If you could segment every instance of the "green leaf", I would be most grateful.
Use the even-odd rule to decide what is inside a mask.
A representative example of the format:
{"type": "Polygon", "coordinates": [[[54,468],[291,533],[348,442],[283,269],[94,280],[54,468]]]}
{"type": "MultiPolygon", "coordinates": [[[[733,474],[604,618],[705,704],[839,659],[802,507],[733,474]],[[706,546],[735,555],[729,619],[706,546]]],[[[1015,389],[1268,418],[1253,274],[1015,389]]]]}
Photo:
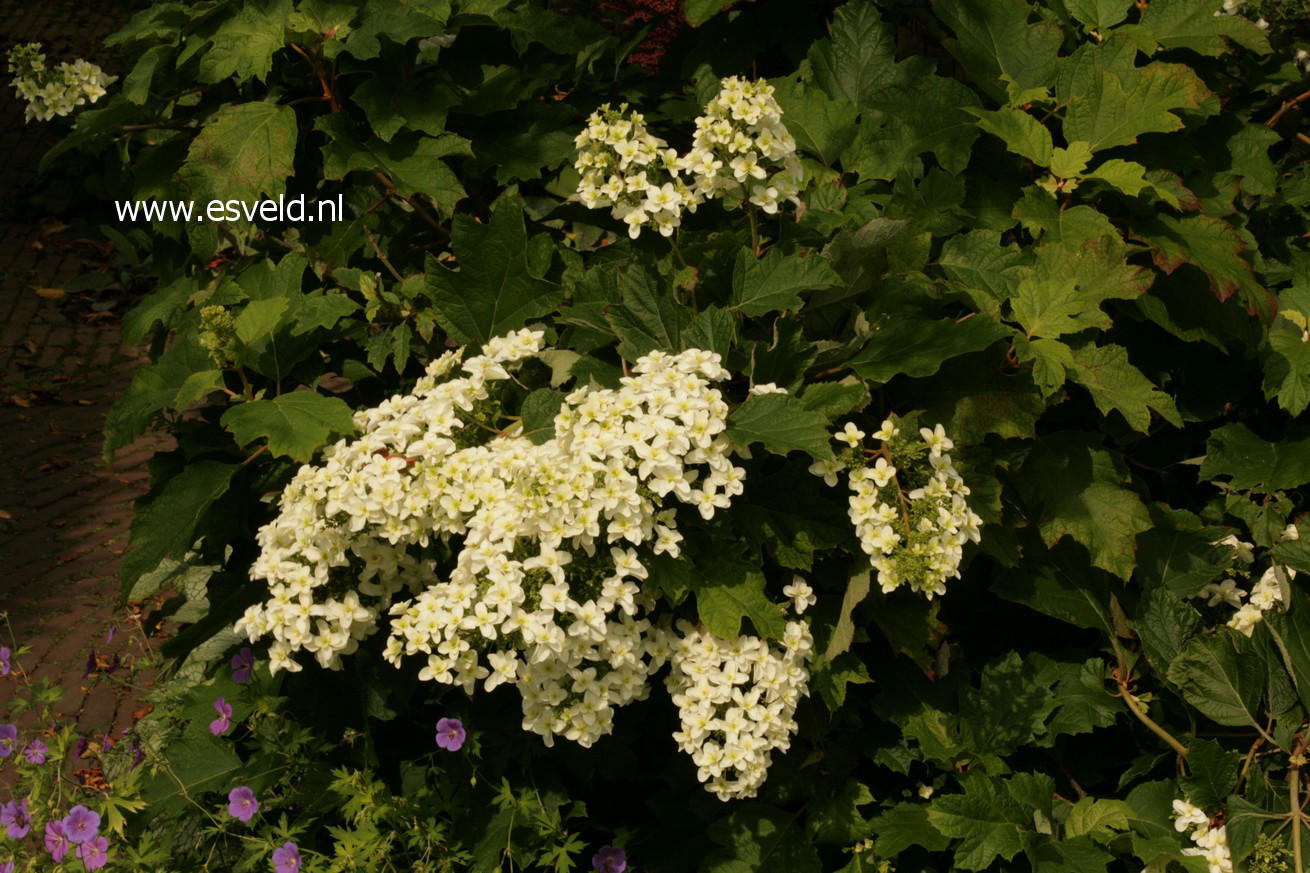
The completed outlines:
{"type": "Polygon", "coordinates": [[[1143,434],[1150,430],[1151,409],[1176,427],[1182,427],[1182,422],[1172,397],[1161,391],[1129,362],[1126,349],[1119,345],[1087,346],[1073,349],[1073,366],[1070,371],[1073,379],[1089,391],[1098,410],[1107,416],[1111,410],[1119,411],[1131,427],[1143,434]]]}
{"type": "Polygon", "coordinates": [[[812,669],[810,687],[818,692],[832,712],[836,712],[845,702],[848,684],[868,684],[872,682],[865,665],[854,652],[848,651],[841,654],[832,663],[824,663],[812,669]]]}
{"type": "Polygon", "coordinates": [[[1192,638],[1169,667],[1168,678],[1179,687],[1185,699],[1205,716],[1220,724],[1234,726],[1252,725],[1263,728],[1259,705],[1264,686],[1265,670],[1263,661],[1250,655],[1249,640],[1232,633],[1219,636],[1192,638]]]}
{"type": "Polygon", "coordinates": [[[799,395],[806,408],[820,413],[830,422],[863,407],[870,399],[868,389],[856,377],[848,377],[839,382],[814,382],[805,386],[803,392],[799,395]]]}
{"type": "Polygon", "coordinates": [[[717,556],[698,565],[699,578],[693,577],[692,587],[696,595],[699,618],[712,633],[723,639],[732,640],[741,634],[742,618],[749,618],[756,634],[762,637],[776,639],[781,638],[785,630],[786,619],[780,606],[770,601],[764,592],[765,580],[763,573],[742,562],[717,556]]]}
{"type": "Polygon", "coordinates": [[[1051,173],[1060,178],[1067,178],[1081,175],[1093,155],[1088,143],[1082,141],[1070,142],[1068,147],[1058,147],[1053,150],[1051,164],[1051,173]]]}
{"type": "Polygon", "coordinates": [[[1051,135],[1048,129],[1025,111],[1012,107],[1005,106],[993,111],[971,110],[978,118],[978,127],[1002,139],[1009,150],[1043,167],[1050,165],[1053,154],[1053,144],[1051,135]]]}
{"type": "Polygon", "coordinates": [[[1165,49],[1186,48],[1204,55],[1216,57],[1230,50],[1225,40],[1229,40],[1243,47],[1264,54],[1270,50],[1267,38],[1253,22],[1241,15],[1222,14],[1222,0],[1153,0],[1141,17],[1140,25],[1165,49]]]}
{"type": "Polygon", "coordinates": [[[401,46],[413,39],[435,36],[444,32],[444,26],[451,10],[450,0],[368,0],[358,18],[358,24],[345,39],[342,52],[361,60],[377,58],[382,50],[381,36],[401,46]]]}
{"type": "Polygon", "coordinates": [[[756,316],[787,309],[799,309],[803,303],[799,292],[819,290],[841,284],[841,278],[823,256],[816,254],[805,257],[786,255],[774,247],[762,258],[756,258],[747,250],[738,251],[733,274],[733,291],[729,308],[747,316],[756,316]]]}
{"type": "Polygon", "coordinates": [[[873,832],[876,836],[874,849],[879,857],[893,858],[911,846],[919,846],[933,852],[943,851],[949,844],[949,838],[930,823],[927,804],[901,802],[887,809],[872,819],[873,832]]]}
{"type": "Polygon", "coordinates": [[[136,437],[145,432],[158,413],[165,410],[184,411],[193,403],[222,386],[222,372],[214,367],[206,351],[195,342],[181,341],[173,344],[155,363],[142,367],[133,375],[132,382],[107,415],[104,430],[105,438],[103,451],[106,461],[111,460],[116,450],[130,444],[136,437]]]}
{"type": "Polygon", "coordinates": [[[678,304],[673,298],[672,291],[658,275],[640,266],[635,266],[625,271],[621,279],[622,305],[606,307],[605,317],[620,340],[619,353],[624,357],[631,360],[655,350],[675,352],[686,347],[684,335],[694,317],[687,307],[678,304]]]}
{"type": "Polygon", "coordinates": [[[1093,152],[1133,143],[1144,133],[1173,131],[1183,127],[1183,121],[1172,110],[1198,110],[1210,94],[1199,78],[1189,68],[1179,65],[1154,63],[1142,68],[1134,85],[1127,91],[1119,75],[1104,69],[1096,70],[1085,93],[1077,94],[1070,99],[1063,125],[1066,141],[1085,141],[1093,152]]]}
{"type": "Polygon", "coordinates": [[[148,817],[185,805],[188,799],[213,791],[228,790],[230,778],[241,769],[242,763],[232,749],[230,743],[222,743],[208,735],[207,726],[197,721],[168,743],[162,753],[163,760],[153,767],[141,782],[141,793],[151,800],[144,814],[148,817]]]}
{"type": "Polygon", "coordinates": [[[534,443],[540,445],[555,437],[554,419],[560,412],[565,396],[562,392],[543,387],[532,392],[524,399],[520,412],[524,434],[534,443]]]}
{"type": "Polygon", "coordinates": [[[683,13],[688,23],[695,27],[704,23],[730,5],[734,0],[684,0],[683,7],[683,13]]]}
{"type": "Polygon", "coordinates": [[[822,868],[817,852],[806,836],[795,815],[757,801],[747,801],[735,807],[729,816],[710,825],[707,832],[712,841],[723,848],[712,852],[700,868],[701,873],[820,873],[822,868]]]}
{"type": "Polygon", "coordinates": [[[1057,736],[1089,732],[1098,727],[1113,725],[1124,708],[1120,702],[1106,693],[1104,680],[1105,664],[1098,658],[1092,658],[1081,664],[1057,662],[1053,666],[1059,678],[1053,690],[1054,712],[1046,727],[1046,735],[1038,745],[1053,745],[1057,736]]]}
{"type": "Polygon", "coordinates": [[[835,166],[840,155],[853,143],[857,131],[856,120],[858,113],[856,106],[847,100],[832,100],[818,88],[806,86],[796,79],[773,80],[775,97],[779,104],[787,130],[796,140],[798,148],[816,157],[828,167],[835,166]]]}
{"type": "Polygon", "coordinates": [[[252,202],[264,196],[275,198],[285,193],[285,180],[292,174],[297,136],[296,115],[291,108],[266,102],[229,104],[220,109],[192,142],[181,172],[197,193],[220,199],[235,199],[252,202]]]}
{"type": "Polygon", "coordinates": [[[292,391],[271,399],[261,399],[239,404],[230,408],[223,414],[221,422],[233,435],[239,445],[245,446],[257,439],[266,439],[273,457],[285,456],[302,463],[309,462],[317,448],[325,444],[329,434],[350,435],[356,431],[349,406],[339,398],[329,397],[310,391],[292,391]]]}
{"type": "Polygon", "coordinates": [[[885,315],[875,327],[873,335],[864,349],[848,361],[847,365],[862,377],[874,382],[884,383],[899,375],[918,377],[930,376],[937,372],[943,363],[956,356],[982,350],[1010,333],[1004,327],[980,314],[957,320],[902,310],[885,315]]]}
{"type": "Polygon", "coordinates": [[[1262,386],[1266,399],[1272,400],[1276,399],[1279,406],[1291,415],[1300,415],[1310,404],[1310,343],[1304,339],[1303,330],[1287,317],[1287,311],[1282,311],[1269,330],[1266,345],[1260,350],[1264,374],[1262,386]]]}
{"type": "Polygon", "coordinates": [[[1035,236],[1041,236],[1045,242],[1063,243],[1072,246],[1078,246],[1090,241],[1100,241],[1107,238],[1119,239],[1117,231],[1105,215],[1088,206],[1063,207],[1052,195],[1033,185],[1025,190],[1025,196],[1015,204],[1012,214],[1035,236]]]}
{"type": "Polygon", "coordinates": [[[1148,662],[1161,677],[1165,676],[1169,666],[1182,650],[1203,628],[1202,618],[1195,608],[1182,600],[1178,594],[1160,586],[1150,590],[1139,604],[1132,625],[1142,644],[1142,651],[1148,662]]]}
{"type": "Polygon", "coordinates": [[[965,744],[971,753],[1004,757],[1031,742],[1044,731],[1044,722],[1055,706],[1050,686],[1036,679],[1034,665],[1025,663],[1018,653],[1013,651],[983,667],[979,689],[968,688],[963,691],[960,712],[965,744]]]}
{"type": "Polygon", "coordinates": [[[1231,159],[1231,172],[1242,177],[1242,191],[1252,195],[1273,195],[1277,187],[1278,170],[1269,155],[1269,148],[1282,141],[1282,137],[1275,131],[1263,124],[1246,124],[1228,139],[1227,145],[1231,159]]]}
{"type": "Polygon", "coordinates": [[[1274,637],[1302,704],[1310,708],[1310,598],[1298,586],[1291,589],[1291,600],[1286,611],[1274,610],[1266,614],[1264,623],[1274,637]]]}
{"type": "Polygon", "coordinates": [[[928,820],[941,834],[962,841],[955,849],[954,868],[964,870],[984,870],[998,857],[1008,862],[1024,847],[1024,837],[1032,822],[1032,818],[1001,784],[979,773],[962,779],[964,793],[939,797],[928,808],[928,820]]]}
{"type": "Polygon", "coordinates": [[[1111,836],[1114,831],[1120,831],[1129,829],[1129,819],[1134,813],[1133,809],[1126,801],[1111,799],[1083,797],[1074,804],[1065,823],[1065,838],[1072,838],[1085,835],[1092,836],[1111,836]]]}
{"type": "Polygon", "coordinates": [[[1027,23],[1033,8],[1024,0],[935,0],[932,7],[958,38],[946,41],[947,48],[961,61],[975,83],[998,101],[1007,101],[1008,95],[1002,76],[1008,77],[1020,90],[1048,85],[1053,78],[1063,34],[1056,23],[1044,19],[1032,24],[1027,23]]]}
{"type": "Polygon", "coordinates": [[[895,49],[892,30],[882,19],[874,3],[863,0],[852,0],[836,10],[831,26],[831,38],[817,42],[811,49],[808,56],[815,83],[835,100],[846,100],[860,108],[868,107],[873,99],[889,85],[903,81],[904,72],[895,64],[895,49]]]}
{"type": "Polygon", "coordinates": [[[772,454],[784,455],[793,450],[803,451],[820,460],[833,457],[827,419],[822,415],[807,408],[799,398],[790,395],[766,394],[751,397],[728,416],[727,436],[742,449],[758,442],[772,454]]]}
{"type": "Polygon", "coordinates": [[[198,80],[204,83],[217,83],[233,77],[239,85],[254,77],[262,82],[272,68],[272,56],[284,46],[284,33],[291,7],[290,0],[272,0],[262,4],[251,3],[238,7],[234,14],[222,18],[219,26],[209,38],[211,44],[201,57],[198,80]]]}
{"type": "Polygon", "coordinates": [[[1019,362],[1031,364],[1033,381],[1044,397],[1048,397],[1063,386],[1067,377],[1067,371],[1074,366],[1072,349],[1064,343],[1057,340],[1047,339],[1030,340],[1023,337],[1016,337],[1014,346],[1019,362]]]}
{"type": "Polygon", "coordinates": [[[1006,438],[1029,438],[1033,435],[1037,420],[1045,408],[1030,375],[1024,372],[1008,373],[1002,368],[1002,354],[990,352],[960,357],[943,365],[939,373],[915,385],[916,403],[924,409],[925,420],[942,421],[954,440],[965,445],[982,442],[986,434],[994,433],[1006,438]]]}
{"type": "Polygon", "coordinates": [[[866,568],[859,572],[851,574],[848,580],[837,622],[833,628],[831,637],[823,655],[825,661],[831,662],[839,655],[849,649],[854,639],[855,627],[852,617],[853,611],[870,593],[870,570],[866,568]]]}
{"type": "Polygon", "coordinates": [[[459,215],[453,221],[452,244],[458,269],[453,271],[440,266],[430,255],[426,265],[428,291],[438,305],[437,320],[456,342],[482,344],[493,338],[523,327],[527,323],[552,311],[560,299],[560,289],[533,274],[529,264],[527,238],[521,209],[514,198],[506,198],[496,207],[488,224],[480,224],[468,216],[459,215]]]}
{"type": "Polygon", "coordinates": [[[980,104],[973,91],[956,81],[927,73],[909,84],[890,84],[868,99],[881,117],[862,121],[857,144],[859,149],[850,164],[865,179],[893,179],[922,154],[931,152],[943,169],[952,174],[961,174],[968,163],[973,143],[979,133],[979,126],[967,110],[980,104]]]}
{"type": "Polygon", "coordinates": [[[1241,757],[1237,752],[1223,748],[1215,739],[1189,739],[1187,761],[1188,776],[1179,779],[1190,802],[1204,809],[1220,809],[1238,782],[1241,757]]]}
{"type": "Polygon", "coordinates": [[[873,827],[860,812],[859,807],[873,803],[874,797],[867,787],[853,779],[849,779],[836,794],[813,803],[807,821],[807,827],[812,834],[815,842],[821,844],[849,846],[873,835],[873,827]]]}
{"type": "Polygon", "coordinates": [[[1139,163],[1117,159],[1111,159],[1104,162],[1094,169],[1085,173],[1083,177],[1086,180],[1096,180],[1104,182],[1129,196],[1137,196],[1144,188],[1154,188],[1145,177],[1146,168],[1139,163]]]}
{"type": "Polygon", "coordinates": [[[1049,547],[1068,535],[1082,544],[1091,552],[1093,565],[1106,570],[1127,580],[1135,567],[1136,536],[1153,526],[1147,510],[1136,492],[1122,485],[1130,479],[1122,460],[1099,446],[1093,435],[1067,431],[1037,439],[1022,469],[1019,489],[1035,510],[1041,536],[1049,547]]]}
{"type": "Polygon", "coordinates": [[[1205,480],[1227,475],[1230,488],[1268,492],[1293,488],[1310,483],[1310,438],[1284,439],[1274,443],[1263,440],[1241,423],[1231,423],[1213,431],[1208,438],[1206,456],[1197,474],[1205,480]]]}
{"type": "Polygon", "coordinates": [[[319,116],[315,127],[329,135],[331,141],[323,147],[323,172],[326,179],[342,179],[352,171],[375,171],[384,174],[395,187],[397,193],[404,197],[420,194],[428,196],[444,214],[452,214],[458,201],[465,197],[465,191],[452,170],[441,159],[452,156],[470,154],[468,141],[454,134],[444,134],[434,137],[418,134],[400,134],[387,143],[376,137],[361,141],[352,134],[344,112],[319,116]]]}
{"type": "Polygon", "coordinates": [[[130,548],[122,562],[120,576],[126,593],[140,576],[155,569],[165,558],[181,559],[194,543],[196,528],[214,502],[226,492],[236,466],[208,460],[191,463],[167,482],[157,494],[140,499],[137,504],[131,526],[130,548]]]}
{"type": "Polygon", "coordinates": [[[1115,632],[1109,604],[1111,593],[1105,575],[1098,571],[1085,569],[1085,558],[1081,562],[1070,560],[1068,549],[1054,552],[1044,560],[1001,571],[992,590],[1003,599],[1015,602],[1079,627],[1098,630],[1111,635],[1115,632]]]}
{"type": "MultiPolygon", "coordinates": [[[[994,301],[1003,301],[1012,296],[1023,273],[1023,267],[1031,261],[1029,255],[1013,243],[1002,246],[1000,231],[974,230],[951,238],[944,243],[937,262],[948,278],[969,288],[983,292],[994,301]]],[[[971,296],[977,301],[980,295],[971,291],[971,296]]]]}
{"type": "Polygon", "coordinates": [[[1132,0],[1065,0],[1065,5],[1071,15],[1089,30],[1103,31],[1124,21],[1132,4],[1132,0]]]}
{"type": "Polygon", "coordinates": [[[1256,279],[1250,265],[1241,256],[1247,245],[1234,228],[1221,218],[1208,215],[1196,215],[1179,218],[1158,213],[1153,219],[1140,223],[1140,235],[1152,246],[1155,264],[1168,275],[1184,264],[1190,264],[1205,272],[1209,278],[1211,289],[1221,302],[1236,293],[1251,314],[1271,323],[1277,308],[1277,298],[1256,279]]]}

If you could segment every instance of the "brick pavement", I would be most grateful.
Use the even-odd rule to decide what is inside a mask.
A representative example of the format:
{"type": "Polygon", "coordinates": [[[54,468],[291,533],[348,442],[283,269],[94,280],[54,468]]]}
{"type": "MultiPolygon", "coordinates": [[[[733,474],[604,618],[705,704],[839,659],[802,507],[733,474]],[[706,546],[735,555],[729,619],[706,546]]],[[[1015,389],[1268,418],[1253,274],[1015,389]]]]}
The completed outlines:
{"type": "MultiPolygon", "coordinates": [[[[104,269],[106,257],[92,246],[71,241],[77,231],[56,232],[63,219],[76,226],[75,216],[48,216],[35,167],[58,133],[56,126],[23,123],[23,107],[5,78],[0,89],[0,459],[0,612],[7,613],[15,638],[33,649],[23,660],[34,678],[51,677],[67,690],[59,710],[78,719],[79,730],[98,731],[131,724],[132,698],[106,682],[83,679],[89,651],[126,656],[140,644],[118,602],[117,568],[126,544],[132,501],[149,487],[144,463],[153,450],[147,440],[123,450],[110,468],[101,461],[102,427],[106,412],[126,386],[139,359],[131,350],[121,350],[116,317],[88,321],[86,308],[38,296],[37,288],[59,288],[87,273],[104,269]],[[113,644],[105,643],[110,628],[117,628],[113,644]]],[[[49,63],[83,55],[113,73],[121,73],[99,43],[127,19],[131,4],[90,4],[65,0],[0,0],[0,54],[16,42],[43,41],[49,63]]],[[[0,682],[0,721],[14,690],[14,682],[0,682]]],[[[0,642],[8,643],[6,629],[0,624],[0,642]]]]}

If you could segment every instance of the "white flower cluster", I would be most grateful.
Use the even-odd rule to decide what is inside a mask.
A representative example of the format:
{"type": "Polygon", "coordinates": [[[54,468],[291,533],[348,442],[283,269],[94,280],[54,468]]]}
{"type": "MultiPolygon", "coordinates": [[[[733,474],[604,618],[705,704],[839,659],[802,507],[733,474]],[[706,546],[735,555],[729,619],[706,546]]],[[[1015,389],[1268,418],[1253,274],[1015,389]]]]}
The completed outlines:
{"type": "Polygon", "coordinates": [[[1175,829],[1180,833],[1192,828],[1190,837],[1195,845],[1182,851],[1184,855],[1204,858],[1209,867],[1209,873],[1232,873],[1233,865],[1226,835],[1226,826],[1210,827],[1210,818],[1203,810],[1186,800],[1173,800],[1173,813],[1175,829]]]}
{"type": "Polygon", "coordinates": [[[836,486],[840,470],[848,470],[847,480],[851,493],[848,513],[864,551],[869,555],[882,590],[887,593],[903,585],[930,598],[945,592],[945,580],[958,577],[965,541],[979,542],[981,519],[969,508],[965,498],[970,494],[947,452],[954,446],[939,423],[934,429],[920,428],[921,444],[902,437],[895,418],[885,420],[872,437],[883,442],[874,465],[868,465],[864,445],[865,433],[849,422],[836,437],[849,448],[834,459],[815,463],[809,471],[823,477],[828,486],[836,486]],[[891,462],[900,457],[900,469],[891,462]]]}
{"type": "Polygon", "coordinates": [[[385,656],[398,665],[406,654],[428,656],[419,678],[457,684],[471,694],[477,682],[517,685],[523,697],[524,727],[551,741],[556,733],[587,746],[610,729],[613,707],[646,696],[648,675],[668,658],[666,645],[640,614],[653,604],[637,583],[647,575],[634,546],[677,557],[681,538],[666,497],[693,506],[708,520],[742,491],[744,470],[732,464],[725,430],[728,407],[712,384],[729,376],[714,353],[690,349],[675,356],[654,352],[638,360],[618,389],[582,388],[567,395],[555,420],[555,437],[538,446],[522,435],[520,425],[499,431],[493,389],[541,348],[542,332],[526,330],[493,340],[462,364],[456,351],[433,363],[412,393],[355,414],[361,437],[329,447],[320,467],[303,466],[283,494],[279,517],[259,531],[260,554],[251,575],[267,580],[272,598],[249,609],[237,627],[253,640],[270,634],[270,669],[300,670],[292,656],[304,650],[332,669],[372,631],[388,606],[392,617],[385,656]],[[402,587],[419,593],[414,599],[390,605],[402,587]]]}
{"type": "Polygon", "coordinates": [[[61,63],[51,69],[46,68],[45,55],[41,53],[39,43],[16,47],[11,51],[9,59],[9,72],[14,75],[14,85],[19,97],[27,102],[26,121],[47,121],[57,116],[65,116],[79,106],[95,103],[107,93],[106,87],[117,79],[105,74],[99,66],[82,59],[61,63]]]}
{"type": "MultiPolygon", "coordinates": [[[[1248,636],[1268,611],[1285,601],[1285,594],[1296,575],[1296,569],[1271,562],[1251,589],[1249,599],[1244,603],[1247,592],[1237,586],[1237,580],[1231,576],[1217,583],[1209,583],[1193,596],[1199,598],[1208,598],[1208,606],[1214,607],[1224,602],[1237,609],[1226,625],[1248,636]]],[[[1230,574],[1248,576],[1255,561],[1254,544],[1240,540],[1236,535],[1230,535],[1212,544],[1229,546],[1234,552],[1239,566],[1229,570],[1230,574]]],[[[1299,530],[1289,523],[1280,537],[1280,541],[1299,539],[1299,530]]]]}
{"type": "Polygon", "coordinates": [[[732,77],[724,80],[719,94],[707,105],[705,114],[697,118],[692,150],[683,156],[647,131],[643,115],[622,104],[616,111],[608,103],[589,116],[588,125],[574,140],[579,153],[574,166],[582,175],[576,196],[588,208],[612,208],[612,216],[627,223],[630,238],[637,238],[643,226],[650,224],[666,237],[680,226],[682,211],[694,212],[705,199],[723,198],[735,206],[745,199],[768,214],[776,213],[782,200],[796,201],[803,173],[794,140],[781,121],[782,111],[773,96],[773,86],[732,77]]]}
{"type": "Polygon", "coordinates": [[[681,750],[690,755],[698,768],[698,778],[723,801],[754,796],[765,780],[774,750],[786,751],[797,728],[793,715],[800,699],[808,694],[808,664],[814,644],[807,623],[788,621],[780,646],[743,634],[729,641],[680,621],[682,636],[673,643],[672,666],[666,684],[678,709],[682,728],[673,735],[681,750]]]}

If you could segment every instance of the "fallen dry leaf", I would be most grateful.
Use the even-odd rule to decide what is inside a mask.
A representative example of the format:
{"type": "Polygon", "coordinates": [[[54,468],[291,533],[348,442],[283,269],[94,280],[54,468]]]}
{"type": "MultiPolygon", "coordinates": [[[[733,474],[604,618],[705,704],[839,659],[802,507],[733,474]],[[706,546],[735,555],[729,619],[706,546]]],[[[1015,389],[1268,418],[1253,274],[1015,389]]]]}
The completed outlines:
{"type": "Polygon", "coordinates": [[[62,299],[66,297],[68,293],[62,288],[46,287],[36,289],[36,294],[44,299],[53,301],[62,299]]]}
{"type": "Polygon", "coordinates": [[[13,516],[9,511],[0,508],[0,520],[12,520],[13,516]]]}
{"type": "Polygon", "coordinates": [[[39,346],[32,340],[26,340],[19,345],[30,354],[37,354],[39,350],[39,346]]]}

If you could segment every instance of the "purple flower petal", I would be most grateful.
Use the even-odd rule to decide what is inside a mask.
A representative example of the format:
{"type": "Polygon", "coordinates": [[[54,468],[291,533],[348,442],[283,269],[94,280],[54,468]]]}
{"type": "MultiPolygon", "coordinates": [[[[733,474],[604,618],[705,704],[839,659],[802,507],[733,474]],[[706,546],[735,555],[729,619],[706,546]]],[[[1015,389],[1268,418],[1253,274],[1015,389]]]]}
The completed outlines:
{"type": "Polygon", "coordinates": [[[64,832],[64,826],[62,821],[52,821],[47,823],[45,828],[44,843],[46,850],[51,854],[53,861],[57,864],[62,863],[66,856],[71,844],[67,839],[64,832]]]}
{"type": "Polygon", "coordinates": [[[107,837],[101,836],[79,846],[77,854],[82,861],[88,871],[98,869],[105,866],[108,860],[108,842],[107,837]]]}
{"type": "Polygon", "coordinates": [[[607,845],[601,848],[593,857],[593,870],[602,873],[623,873],[627,866],[626,854],[624,850],[607,845]]]}
{"type": "Polygon", "coordinates": [[[98,829],[101,819],[100,815],[80,804],[73,807],[68,815],[62,821],[64,835],[71,844],[80,845],[94,839],[98,834],[98,829]]]}
{"type": "Polygon", "coordinates": [[[436,742],[439,747],[448,751],[458,751],[462,746],[466,738],[466,731],[460,720],[449,718],[441,718],[436,725],[436,742]]]}
{"type": "Polygon", "coordinates": [[[248,647],[242,647],[237,654],[232,657],[231,662],[233,681],[238,684],[245,684],[250,681],[253,672],[254,658],[252,650],[248,647]]]}
{"type": "Polygon", "coordinates": [[[229,792],[229,801],[228,812],[234,817],[243,822],[249,822],[254,816],[258,810],[258,803],[251,789],[246,786],[240,786],[229,792]]]}
{"type": "Polygon", "coordinates": [[[275,866],[275,873],[299,873],[302,861],[295,842],[285,842],[283,846],[274,851],[272,858],[275,866]]]}
{"type": "Polygon", "coordinates": [[[31,764],[38,765],[44,764],[49,750],[47,744],[39,738],[32,741],[24,751],[24,755],[31,764]]]}

